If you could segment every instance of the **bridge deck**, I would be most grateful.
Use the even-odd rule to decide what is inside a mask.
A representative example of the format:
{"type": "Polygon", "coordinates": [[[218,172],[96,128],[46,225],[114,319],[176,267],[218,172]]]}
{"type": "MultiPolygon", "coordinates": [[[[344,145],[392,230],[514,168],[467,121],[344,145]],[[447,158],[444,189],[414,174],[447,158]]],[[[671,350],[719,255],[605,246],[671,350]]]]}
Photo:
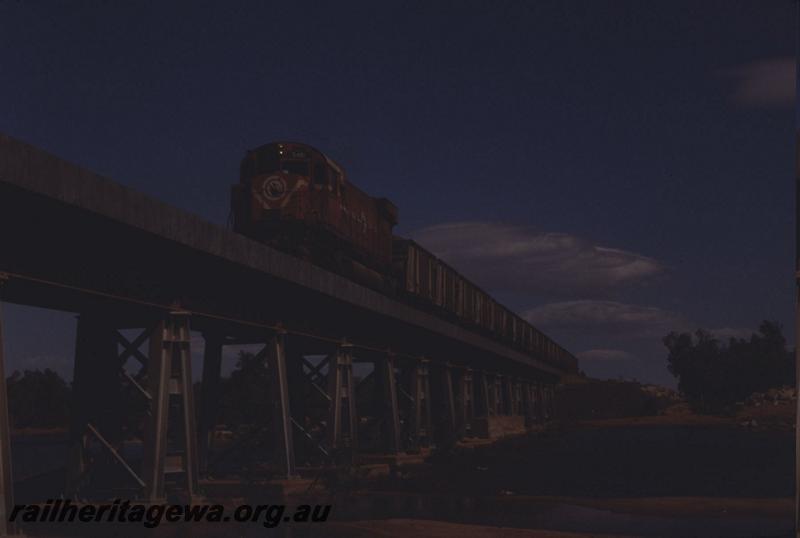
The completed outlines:
{"type": "Polygon", "coordinates": [[[200,330],[207,321],[214,318],[261,324],[280,322],[293,329],[351,338],[356,341],[404,352],[429,355],[434,360],[451,360],[483,368],[550,377],[563,373],[558,367],[527,355],[450,322],[379,293],[319,267],[276,250],[121,185],[22,142],[0,134],[0,271],[10,275],[3,300],[79,312],[102,306],[110,315],[122,315],[131,309],[119,307],[121,298],[145,308],[152,304],[166,307],[178,300],[182,308],[199,315],[192,325],[200,330]]]}

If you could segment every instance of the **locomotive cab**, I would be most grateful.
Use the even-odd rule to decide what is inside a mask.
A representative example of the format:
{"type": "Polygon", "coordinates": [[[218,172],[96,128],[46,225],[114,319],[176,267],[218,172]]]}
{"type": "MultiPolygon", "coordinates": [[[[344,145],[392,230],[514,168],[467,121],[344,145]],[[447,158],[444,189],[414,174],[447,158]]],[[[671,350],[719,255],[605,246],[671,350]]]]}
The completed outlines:
{"type": "Polygon", "coordinates": [[[234,230],[243,234],[293,252],[333,248],[362,263],[380,270],[391,265],[392,229],[397,222],[397,209],[388,200],[372,198],[348,182],[341,167],[321,152],[305,144],[277,142],[265,145],[247,152],[241,163],[239,183],[232,188],[232,207],[234,230]]]}

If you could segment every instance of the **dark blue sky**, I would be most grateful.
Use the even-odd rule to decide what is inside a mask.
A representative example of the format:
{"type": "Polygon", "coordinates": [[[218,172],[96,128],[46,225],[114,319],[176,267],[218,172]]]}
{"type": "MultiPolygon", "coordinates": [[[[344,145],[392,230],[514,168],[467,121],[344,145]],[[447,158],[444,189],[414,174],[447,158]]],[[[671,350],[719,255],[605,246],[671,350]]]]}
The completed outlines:
{"type": "MultiPolygon", "coordinates": [[[[351,2],[272,4],[265,2],[0,2],[0,130],[221,224],[227,220],[229,185],[236,180],[243,150],[277,139],[305,140],[343,164],[351,180],[369,193],[390,197],[400,209],[399,233],[419,239],[580,355],[582,367],[590,374],[671,383],[659,337],[670,330],[704,327],[725,336],[746,334],[765,318],[781,320],[793,342],[794,99],[795,9],[793,1],[558,1],[548,2],[351,2]]],[[[69,372],[73,323],[71,316],[44,314],[7,304],[9,369],[48,365],[69,372]]]]}

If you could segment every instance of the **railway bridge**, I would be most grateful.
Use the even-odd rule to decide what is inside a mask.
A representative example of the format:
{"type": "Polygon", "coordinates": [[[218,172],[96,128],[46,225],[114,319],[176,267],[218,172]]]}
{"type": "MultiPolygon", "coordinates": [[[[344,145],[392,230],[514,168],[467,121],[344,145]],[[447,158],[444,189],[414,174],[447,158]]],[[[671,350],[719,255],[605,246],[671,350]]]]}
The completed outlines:
{"type": "MultiPolygon", "coordinates": [[[[406,453],[472,436],[486,436],[494,421],[504,418],[531,427],[552,415],[553,387],[570,366],[525,353],[473,331],[132,190],[10,137],[0,135],[0,301],[72,312],[78,316],[66,490],[70,496],[86,487],[98,450],[146,500],[157,501],[168,495],[195,495],[210,464],[210,446],[219,398],[223,347],[234,345],[258,345],[269,374],[270,436],[275,445],[264,454],[276,475],[295,478],[315,456],[332,463],[368,453],[406,453]],[[128,398],[139,399],[146,408],[140,431],[129,431],[122,426],[128,398]],[[204,345],[200,391],[193,390],[191,347],[201,337],[204,345]],[[124,446],[139,438],[139,461],[131,461],[124,446]]],[[[13,494],[6,384],[0,382],[0,480],[3,498],[0,510],[9,508],[13,494]]],[[[0,376],[3,380],[2,322],[0,318],[0,376]]]]}

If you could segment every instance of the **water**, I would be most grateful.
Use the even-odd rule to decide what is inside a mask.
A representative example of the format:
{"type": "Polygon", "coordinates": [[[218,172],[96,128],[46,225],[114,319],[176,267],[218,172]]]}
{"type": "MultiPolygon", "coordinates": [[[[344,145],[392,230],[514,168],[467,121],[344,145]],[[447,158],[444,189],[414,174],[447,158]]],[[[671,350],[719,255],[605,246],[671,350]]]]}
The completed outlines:
{"type": "Polygon", "coordinates": [[[793,536],[793,518],[719,516],[709,517],[671,517],[625,514],[575,505],[528,500],[521,502],[508,502],[514,498],[505,499],[496,497],[476,498],[450,498],[416,495],[381,494],[369,493],[343,499],[334,504],[334,518],[345,520],[386,519],[392,518],[429,519],[467,524],[582,532],[591,532],[659,537],[664,536],[677,538],[698,536],[727,538],[765,536],[793,536]]]}
{"type": "MultiPolygon", "coordinates": [[[[668,428],[567,432],[525,440],[459,461],[434,465],[402,485],[408,492],[363,492],[312,501],[333,504],[333,520],[352,521],[375,519],[427,519],[467,524],[645,536],[738,538],[793,536],[793,519],[788,517],[744,517],[733,514],[672,517],[620,513],[563,503],[536,501],[519,495],[548,495],[614,497],[694,496],[790,497],[793,466],[791,435],[674,427],[668,428]],[[452,483],[450,488],[432,488],[437,479],[452,483]],[[497,495],[505,489],[515,492],[511,495],[497,495]],[[439,491],[439,495],[418,493],[439,491]]],[[[18,502],[26,502],[26,497],[40,499],[59,495],[64,483],[63,470],[67,455],[66,435],[22,436],[13,438],[12,450],[18,502]]],[[[313,536],[324,530],[325,524],[312,528],[281,529],[269,535],[313,536]]],[[[258,525],[241,527],[242,535],[262,535],[266,529],[258,525]]],[[[140,447],[131,445],[124,450],[126,459],[140,456],[140,447]]],[[[211,535],[224,529],[206,529],[198,534],[211,535]]]]}

